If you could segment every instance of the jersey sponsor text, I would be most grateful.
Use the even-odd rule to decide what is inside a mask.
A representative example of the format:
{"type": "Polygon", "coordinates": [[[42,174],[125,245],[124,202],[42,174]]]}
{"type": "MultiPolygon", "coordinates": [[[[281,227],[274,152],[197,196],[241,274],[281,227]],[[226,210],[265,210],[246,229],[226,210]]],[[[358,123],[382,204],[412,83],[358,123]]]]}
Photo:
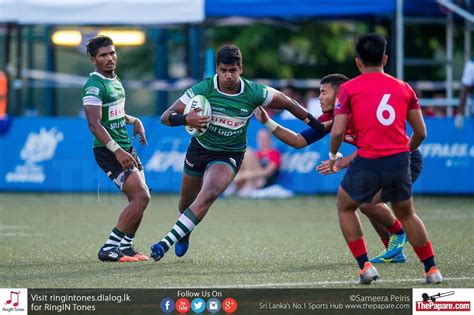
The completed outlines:
{"type": "Polygon", "coordinates": [[[240,128],[246,124],[247,120],[247,118],[241,119],[243,118],[230,117],[228,116],[212,115],[211,120],[211,124],[235,130],[240,128]]]}
{"type": "Polygon", "coordinates": [[[108,114],[109,120],[113,120],[123,118],[125,115],[124,104],[123,102],[121,103],[113,106],[109,106],[108,110],[108,114]]]}

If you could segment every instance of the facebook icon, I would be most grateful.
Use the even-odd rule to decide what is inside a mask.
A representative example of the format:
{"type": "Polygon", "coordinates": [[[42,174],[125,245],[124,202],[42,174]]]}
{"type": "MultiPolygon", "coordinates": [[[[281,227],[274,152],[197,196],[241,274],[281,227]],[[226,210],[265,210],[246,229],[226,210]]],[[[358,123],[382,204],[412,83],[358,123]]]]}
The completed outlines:
{"type": "Polygon", "coordinates": [[[161,301],[160,306],[161,310],[165,313],[172,313],[174,309],[175,305],[174,301],[171,299],[169,298],[165,298],[161,301]]]}

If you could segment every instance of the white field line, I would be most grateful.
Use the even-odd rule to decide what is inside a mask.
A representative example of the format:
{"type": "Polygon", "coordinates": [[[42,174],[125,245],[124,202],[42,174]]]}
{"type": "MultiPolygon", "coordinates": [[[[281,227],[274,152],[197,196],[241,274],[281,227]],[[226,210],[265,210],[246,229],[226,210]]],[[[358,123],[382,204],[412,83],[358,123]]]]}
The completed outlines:
{"type": "Polygon", "coordinates": [[[18,232],[0,232],[0,237],[32,237],[30,238],[36,237],[44,235],[40,233],[36,233],[18,232]]]}
{"type": "MultiPolygon", "coordinates": [[[[352,285],[357,283],[356,279],[349,281],[330,281],[308,282],[301,282],[269,283],[254,284],[216,285],[209,286],[207,285],[199,285],[187,286],[185,287],[191,289],[196,288],[217,288],[224,289],[228,288],[237,289],[260,288],[309,288],[322,286],[341,285],[352,285]]],[[[424,279],[420,278],[415,279],[393,279],[379,280],[374,283],[376,288],[377,283],[385,284],[390,283],[396,284],[399,283],[415,283],[420,285],[418,286],[423,286],[424,279]]],[[[452,278],[443,278],[444,282],[454,281],[461,280],[474,280],[474,277],[454,277],[452,278]]],[[[172,289],[181,289],[184,287],[166,287],[172,289]]]]}
{"type": "Polygon", "coordinates": [[[1,225],[0,223],[0,237],[35,237],[43,235],[42,233],[34,233],[28,232],[29,226],[25,225],[1,225]]]}
{"type": "Polygon", "coordinates": [[[4,225],[0,224],[0,231],[13,230],[17,230],[26,229],[30,228],[28,226],[16,225],[4,225]]]}

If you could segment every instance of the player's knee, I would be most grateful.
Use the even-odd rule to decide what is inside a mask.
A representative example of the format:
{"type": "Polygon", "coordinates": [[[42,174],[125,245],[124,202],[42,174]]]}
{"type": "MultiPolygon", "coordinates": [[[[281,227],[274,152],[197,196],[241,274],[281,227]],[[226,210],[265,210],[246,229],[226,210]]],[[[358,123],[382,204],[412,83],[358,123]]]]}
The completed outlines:
{"type": "Polygon", "coordinates": [[[396,216],[399,220],[403,222],[412,220],[416,219],[417,216],[411,204],[407,203],[392,203],[392,207],[396,216]]]}
{"type": "Polygon", "coordinates": [[[346,211],[346,202],[342,200],[343,199],[338,197],[336,202],[336,206],[339,213],[346,211]]]}
{"type": "Polygon", "coordinates": [[[340,202],[339,197],[336,201],[336,205],[338,213],[343,211],[343,205],[341,201],[340,202]]]}
{"type": "Polygon", "coordinates": [[[136,194],[135,195],[133,199],[138,203],[143,210],[146,208],[151,198],[149,192],[146,190],[142,190],[136,194]]]}

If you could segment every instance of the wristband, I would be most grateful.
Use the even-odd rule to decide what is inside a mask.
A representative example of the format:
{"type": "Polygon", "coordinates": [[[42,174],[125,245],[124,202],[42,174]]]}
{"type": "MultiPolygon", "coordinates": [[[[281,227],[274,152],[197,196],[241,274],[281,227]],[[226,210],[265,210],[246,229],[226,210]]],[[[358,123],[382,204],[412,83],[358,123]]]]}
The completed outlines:
{"type": "Polygon", "coordinates": [[[132,125],[136,122],[138,118],[137,118],[133,116],[127,115],[128,120],[127,124],[132,125]]]}
{"type": "Polygon", "coordinates": [[[337,154],[331,154],[333,153],[329,152],[329,156],[330,160],[338,160],[343,158],[343,155],[339,152],[335,153],[337,154]]]}
{"type": "Polygon", "coordinates": [[[321,133],[323,133],[325,128],[323,124],[316,119],[312,114],[308,112],[306,117],[305,117],[303,121],[313,129],[318,132],[321,133]]]}
{"type": "Polygon", "coordinates": [[[278,123],[277,123],[271,119],[268,119],[268,120],[264,125],[269,131],[273,133],[274,130],[279,126],[278,123]]]}
{"type": "Polygon", "coordinates": [[[120,150],[120,147],[114,140],[110,140],[106,145],[106,148],[113,153],[115,153],[119,148],[120,150]]]}
{"type": "Polygon", "coordinates": [[[170,124],[170,126],[175,126],[186,125],[186,117],[187,115],[175,113],[173,113],[169,115],[168,120],[170,124]]]}

